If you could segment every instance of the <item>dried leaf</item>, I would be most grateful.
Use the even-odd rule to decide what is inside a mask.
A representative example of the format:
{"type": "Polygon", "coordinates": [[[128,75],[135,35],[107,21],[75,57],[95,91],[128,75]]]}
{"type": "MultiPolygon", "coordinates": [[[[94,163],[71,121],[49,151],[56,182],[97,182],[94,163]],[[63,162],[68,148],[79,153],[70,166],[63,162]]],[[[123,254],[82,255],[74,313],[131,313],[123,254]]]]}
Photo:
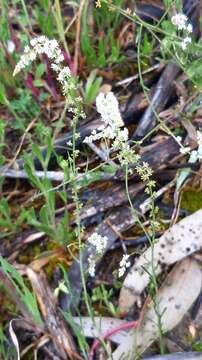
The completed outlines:
{"type": "MultiPolygon", "coordinates": [[[[156,275],[160,274],[165,265],[170,265],[199,250],[202,246],[202,239],[201,235],[202,229],[202,210],[200,210],[185,218],[178,223],[174,225],[162,235],[158,241],[154,246],[153,253],[153,266],[156,275]]],[[[150,279],[149,275],[152,271],[152,249],[148,248],[139,258],[132,268],[124,281],[120,294],[119,302],[120,310],[123,313],[127,312],[130,308],[137,300],[139,296],[148,284],[150,279]]]]}
{"type": "Polygon", "coordinates": [[[20,360],[20,352],[18,340],[16,335],[13,329],[12,324],[12,322],[15,320],[11,320],[9,324],[9,332],[14,345],[17,353],[17,360],[20,360]]]}
{"type": "MultiPolygon", "coordinates": [[[[196,299],[200,292],[202,281],[202,274],[199,266],[197,262],[191,258],[185,259],[175,266],[166,279],[166,280],[159,291],[157,299],[159,303],[159,313],[162,314],[161,320],[162,322],[162,327],[165,332],[172,330],[181,320],[196,299]]],[[[131,330],[120,346],[113,352],[113,360],[128,359],[136,359],[135,355],[136,353],[140,354],[144,352],[153,341],[157,339],[159,334],[157,316],[153,307],[149,307],[146,311],[140,326],[135,330],[131,330]]]]}
{"type": "MultiPolygon", "coordinates": [[[[103,317],[105,318],[98,317],[94,317],[93,319],[89,317],[73,317],[74,322],[82,328],[82,332],[84,333],[85,337],[95,338],[99,338],[101,337],[107,332],[121,326],[122,325],[128,323],[124,320],[116,319],[117,318],[103,317]]],[[[113,334],[113,335],[108,338],[112,340],[112,341],[118,344],[122,343],[126,337],[128,333],[128,331],[127,330],[123,330],[113,334]]]]}

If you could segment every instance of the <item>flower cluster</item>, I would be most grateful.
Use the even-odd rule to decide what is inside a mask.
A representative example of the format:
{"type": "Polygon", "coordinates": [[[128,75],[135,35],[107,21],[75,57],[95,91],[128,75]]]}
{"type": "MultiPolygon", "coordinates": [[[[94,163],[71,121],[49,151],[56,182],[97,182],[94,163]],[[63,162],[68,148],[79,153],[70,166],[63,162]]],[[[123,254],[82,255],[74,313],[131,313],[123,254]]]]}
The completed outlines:
{"type": "Polygon", "coordinates": [[[190,34],[192,33],[193,29],[191,23],[188,22],[188,19],[186,15],[179,13],[173,16],[172,16],[171,20],[172,24],[176,27],[177,30],[182,32],[183,38],[181,45],[182,50],[184,51],[186,50],[188,45],[190,44],[192,40],[190,34]]]}
{"type": "Polygon", "coordinates": [[[106,247],[107,243],[107,238],[106,236],[102,237],[102,236],[95,232],[96,233],[94,233],[89,237],[88,241],[92,246],[93,244],[93,246],[98,254],[102,254],[106,247]]]}
{"type": "Polygon", "coordinates": [[[119,128],[120,127],[124,125],[119,109],[119,105],[117,99],[114,95],[113,92],[108,92],[106,96],[102,93],[99,94],[96,99],[96,104],[97,110],[101,115],[103,121],[113,129],[119,128]]]}
{"type": "Polygon", "coordinates": [[[33,62],[38,56],[43,54],[47,56],[51,62],[51,67],[57,74],[57,79],[62,86],[62,91],[64,96],[68,98],[69,107],[69,111],[71,111],[77,116],[85,117],[85,114],[83,113],[81,104],[82,100],[77,94],[76,82],[72,75],[69,66],[63,66],[62,64],[64,57],[58,43],[55,39],[50,40],[45,36],[43,35],[38,37],[33,38],[30,42],[30,46],[26,46],[20,60],[16,66],[13,74],[16,75],[20,71],[33,62]]]}
{"type": "Polygon", "coordinates": [[[140,177],[143,182],[145,182],[149,181],[151,176],[152,176],[153,172],[151,168],[147,162],[143,162],[142,164],[139,164],[136,166],[136,170],[140,177]]]}
{"type": "Polygon", "coordinates": [[[189,153],[191,150],[191,148],[187,146],[188,147],[183,147],[183,145],[180,149],[180,153],[184,155],[189,153]]]}
{"type": "Polygon", "coordinates": [[[91,254],[90,255],[88,259],[88,271],[91,277],[95,276],[95,270],[97,261],[98,261],[103,254],[106,248],[107,244],[107,238],[105,235],[104,237],[95,232],[89,237],[88,242],[92,245],[93,249],[93,253],[91,254]]]}
{"type": "Polygon", "coordinates": [[[124,274],[127,268],[131,265],[130,262],[129,260],[128,262],[128,258],[131,256],[127,254],[123,254],[123,256],[119,264],[118,275],[120,277],[122,277],[124,274]]]}
{"type": "Polygon", "coordinates": [[[113,93],[112,92],[108,92],[106,96],[102,93],[99,94],[96,99],[96,107],[98,112],[99,112],[104,123],[99,129],[98,127],[98,131],[94,130],[92,132],[90,136],[85,138],[83,142],[90,143],[91,143],[102,138],[114,139],[118,135],[120,131],[120,127],[124,125],[119,109],[119,105],[117,100],[113,93]]]}
{"type": "Polygon", "coordinates": [[[43,54],[47,55],[47,57],[53,61],[53,69],[55,66],[55,70],[59,71],[61,69],[60,68],[59,64],[64,61],[64,57],[60,48],[59,47],[58,43],[55,39],[51,40],[50,40],[45,36],[43,35],[38,37],[34,38],[30,41],[30,46],[27,45],[24,50],[24,54],[21,56],[20,60],[16,66],[14,71],[14,75],[15,75],[27,66],[36,59],[38,55],[43,54]]]}
{"type": "Polygon", "coordinates": [[[174,25],[175,25],[178,30],[185,30],[189,32],[190,34],[192,31],[192,26],[189,22],[188,24],[188,19],[186,15],[185,14],[181,14],[179,13],[177,14],[173,16],[172,15],[171,21],[173,24],[174,25]]]}
{"type": "Polygon", "coordinates": [[[96,99],[96,104],[97,110],[101,115],[103,123],[97,130],[93,130],[90,135],[84,139],[84,142],[91,143],[96,140],[105,139],[113,140],[111,146],[114,151],[119,151],[118,156],[121,165],[125,165],[131,162],[137,162],[137,156],[134,152],[130,147],[128,143],[129,134],[127,128],[122,128],[124,124],[120,113],[118,101],[112,91],[106,94],[100,93],[96,99]]]}

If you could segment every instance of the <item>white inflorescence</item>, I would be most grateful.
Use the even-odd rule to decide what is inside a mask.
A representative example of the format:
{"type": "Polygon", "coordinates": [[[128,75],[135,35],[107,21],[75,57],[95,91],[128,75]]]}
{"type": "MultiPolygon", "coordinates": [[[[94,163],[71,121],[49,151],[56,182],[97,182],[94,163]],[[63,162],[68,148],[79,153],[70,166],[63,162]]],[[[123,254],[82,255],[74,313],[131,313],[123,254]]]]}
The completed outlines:
{"type": "Polygon", "coordinates": [[[93,277],[95,276],[96,265],[96,261],[95,257],[91,254],[88,259],[88,271],[90,276],[93,277]]]}
{"type": "Polygon", "coordinates": [[[191,23],[188,22],[188,19],[186,15],[179,13],[173,16],[172,16],[171,20],[172,24],[176,27],[176,29],[183,32],[183,36],[185,36],[182,40],[181,47],[183,51],[186,51],[188,46],[191,42],[192,40],[190,36],[190,35],[193,31],[193,29],[191,23]]]}
{"type": "Polygon", "coordinates": [[[64,57],[58,43],[55,39],[50,40],[44,35],[34,38],[30,42],[30,46],[25,46],[24,52],[15,68],[14,72],[14,76],[23,69],[27,66],[31,64],[37,57],[39,55],[45,54],[51,61],[51,67],[57,74],[57,80],[61,83],[63,91],[63,95],[67,97],[68,88],[74,88],[74,83],[70,69],[68,66],[63,66],[62,64],[64,57]]]}
{"type": "Polygon", "coordinates": [[[118,272],[118,276],[121,277],[123,276],[127,268],[131,265],[130,262],[129,260],[128,262],[128,260],[130,256],[131,255],[125,254],[124,253],[121,262],[120,260],[118,272]]]}
{"type": "Polygon", "coordinates": [[[187,48],[188,44],[192,43],[191,42],[191,38],[192,37],[188,36],[184,38],[181,44],[182,49],[184,52],[187,48]]]}
{"type": "Polygon", "coordinates": [[[178,30],[185,30],[187,29],[187,25],[188,19],[186,15],[178,13],[179,14],[177,14],[173,16],[172,15],[171,21],[173,24],[174,25],[175,25],[178,30]]]}
{"type": "Polygon", "coordinates": [[[186,154],[190,152],[191,150],[191,148],[189,147],[181,147],[180,150],[181,155],[182,154],[186,154]]]}
{"type": "Polygon", "coordinates": [[[103,253],[105,249],[107,244],[107,238],[105,235],[104,237],[95,232],[96,233],[94,233],[89,237],[88,242],[92,245],[94,246],[96,253],[100,254],[104,254],[103,253]]]}
{"type": "Polygon", "coordinates": [[[197,131],[197,139],[198,145],[202,145],[202,132],[198,130],[197,131]]]}
{"type": "Polygon", "coordinates": [[[88,259],[88,271],[91,277],[95,276],[96,263],[100,258],[103,254],[106,248],[107,244],[107,238],[106,236],[102,236],[95,232],[89,237],[88,241],[93,247],[93,254],[90,254],[89,258],[88,259]]]}
{"type": "Polygon", "coordinates": [[[30,41],[30,46],[26,46],[24,50],[24,54],[21,56],[20,60],[16,66],[14,71],[14,75],[17,75],[16,74],[27,66],[36,59],[37,56],[43,54],[47,55],[47,57],[53,61],[56,66],[57,64],[57,70],[60,70],[59,64],[64,60],[64,57],[60,48],[59,47],[58,43],[55,39],[51,40],[50,40],[45,36],[42,36],[44,35],[34,38],[30,41]]]}
{"type": "Polygon", "coordinates": [[[12,40],[8,40],[7,43],[7,47],[8,53],[12,54],[15,50],[16,47],[14,42],[12,40]]]}
{"type": "Polygon", "coordinates": [[[121,128],[124,124],[120,113],[118,101],[114,94],[110,92],[106,94],[100,93],[97,97],[96,102],[97,110],[101,115],[103,122],[102,126],[96,130],[92,131],[90,136],[86,137],[83,141],[87,143],[91,143],[96,140],[105,139],[113,140],[111,146],[113,150],[118,151],[118,158],[122,166],[124,166],[130,163],[136,163],[139,159],[139,157],[130,146],[128,143],[129,135],[127,128],[121,128]]]}
{"type": "Polygon", "coordinates": [[[111,126],[112,129],[120,127],[124,125],[119,109],[119,105],[117,99],[113,93],[114,92],[108,92],[106,96],[102,93],[99,94],[96,99],[96,103],[97,111],[100,113],[103,120],[106,124],[107,125],[111,126]]]}
{"type": "Polygon", "coordinates": [[[127,143],[129,134],[127,128],[123,128],[125,129],[119,131],[113,143],[113,148],[116,149],[120,149],[122,143],[127,143]]]}
{"type": "Polygon", "coordinates": [[[94,130],[93,131],[90,136],[86,137],[83,142],[90,143],[91,143],[102,138],[113,139],[117,136],[120,130],[120,127],[124,125],[120,112],[118,102],[115,96],[112,92],[110,92],[106,95],[102,93],[101,93],[97,96],[96,101],[96,105],[98,113],[99,112],[104,123],[102,127],[98,131],[94,130]]]}

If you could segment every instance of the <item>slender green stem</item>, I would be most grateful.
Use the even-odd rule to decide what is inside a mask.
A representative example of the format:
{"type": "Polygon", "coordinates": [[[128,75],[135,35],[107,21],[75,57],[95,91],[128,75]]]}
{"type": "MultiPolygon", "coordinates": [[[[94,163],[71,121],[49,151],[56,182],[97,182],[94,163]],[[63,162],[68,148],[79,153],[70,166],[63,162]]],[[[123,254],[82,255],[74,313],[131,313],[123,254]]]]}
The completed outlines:
{"type": "Polygon", "coordinates": [[[84,295],[84,297],[86,305],[89,315],[93,318],[93,313],[91,307],[89,303],[88,295],[86,285],[84,270],[83,264],[82,247],[81,229],[80,214],[80,205],[78,193],[77,181],[77,177],[76,158],[76,127],[77,121],[76,117],[73,121],[73,129],[72,150],[72,168],[74,177],[73,180],[73,193],[74,199],[76,206],[76,216],[77,234],[79,251],[79,255],[80,271],[82,284],[84,295]]]}
{"type": "Polygon", "coordinates": [[[128,200],[129,204],[131,208],[132,213],[135,215],[137,222],[141,228],[144,232],[148,239],[149,241],[150,237],[150,236],[146,229],[142,223],[139,217],[141,214],[135,208],[133,205],[130,195],[129,191],[128,182],[128,165],[126,165],[125,172],[125,187],[128,200]]]}
{"type": "MultiPolygon", "coordinates": [[[[151,249],[151,271],[149,274],[150,278],[150,282],[152,287],[151,295],[154,307],[155,312],[157,317],[157,321],[159,333],[159,342],[161,354],[165,353],[164,352],[163,332],[162,325],[162,315],[160,312],[158,298],[158,285],[155,272],[156,270],[154,264],[155,263],[154,258],[154,247],[156,234],[156,230],[155,225],[156,219],[154,199],[154,196],[152,187],[148,184],[148,187],[151,200],[151,207],[150,212],[152,221],[151,222],[152,235],[149,237],[149,241],[151,249]]],[[[151,106],[151,103],[147,94],[143,80],[142,75],[141,67],[140,48],[142,32],[142,25],[140,28],[140,33],[138,45],[138,71],[141,85],[144,93],[148,100],[151,106]]],[[[153,111],[160,123],[162,122],[155,110],[155,109],[152,108],[153,111]]],[[[170,134],[170,129],[169,132],[170,134]]]]}
{"type": "Polygon", "coordinates": [[[20,0],[23,8],[23,10],[25,14],[28,26],[29,26],[30,31],[32,31],[31,19],[30,19],[27,9],[26,5],[24,0],[20,0]]]}
{"type": "Polygon", "coordinates": [[[55,0],[54,8],[53,10],[55,19],[58,32],[60,39],[63,43],[65,49],[68,55],[69,57],[70,55],[68,47],[65,36],[65,32],[63,24],[63,18],[61,12],[60,0],[55,0]]]}

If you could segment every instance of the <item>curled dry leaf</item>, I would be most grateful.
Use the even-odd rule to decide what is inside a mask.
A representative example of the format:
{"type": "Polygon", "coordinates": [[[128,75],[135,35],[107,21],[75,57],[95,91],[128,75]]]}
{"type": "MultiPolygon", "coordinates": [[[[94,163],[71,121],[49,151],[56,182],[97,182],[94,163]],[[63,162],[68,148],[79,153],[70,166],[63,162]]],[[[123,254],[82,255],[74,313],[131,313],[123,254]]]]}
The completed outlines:
{"type": "MultiPolygon", "coordinates": [[[[157,300],[159,304],[159,313],[162,314],[161,320],[163,331],[166,332],[172,330],[182,319],[193,303],[199,295],[202,283],[202,274],[198,264],[193,258],[188,258],[183,260],[175,266],[166,279],[159,291],[158,294],[157,300]]],[[[128,359],[126,360],[136,359],[136,354],[142,354],[151,343],[158,338],[159,333],[157,317],[153,307],[151,305],[145,312],[143,319],[139,327],[135,330],[131,330],[120,346],[113,352],[112,356],[113,360],[128,359]]]]}
{"type": "Polygon", "coordinates": [[[17,356],[17,360],[20,360],[20,352],[19,343],[16,335],[13,329],[13,328],[12,324],[14,320],[11,320],[9,324],[9,332],[14,345],[16,350],[17,356]]]}
{"type": "MultiPolygon", "coordinates": [[[[165,265],[170,265],[197,251],[202,248],[202,239],[201,235],[202,231],[202,210],[200,210],[185,218],[178,223],[174,225],[162,235],[158,241],[153,247],[153,266],[156,275],[160,274],[165,265]]],[[[148,284],[150,279],[149,275],[152,271],[152,249],[150,247],[143,253],[134,265],[125,279],[120,293],[119,304],[121,313],[127,313],[137,300],[139,296],[148,284]]]]}

